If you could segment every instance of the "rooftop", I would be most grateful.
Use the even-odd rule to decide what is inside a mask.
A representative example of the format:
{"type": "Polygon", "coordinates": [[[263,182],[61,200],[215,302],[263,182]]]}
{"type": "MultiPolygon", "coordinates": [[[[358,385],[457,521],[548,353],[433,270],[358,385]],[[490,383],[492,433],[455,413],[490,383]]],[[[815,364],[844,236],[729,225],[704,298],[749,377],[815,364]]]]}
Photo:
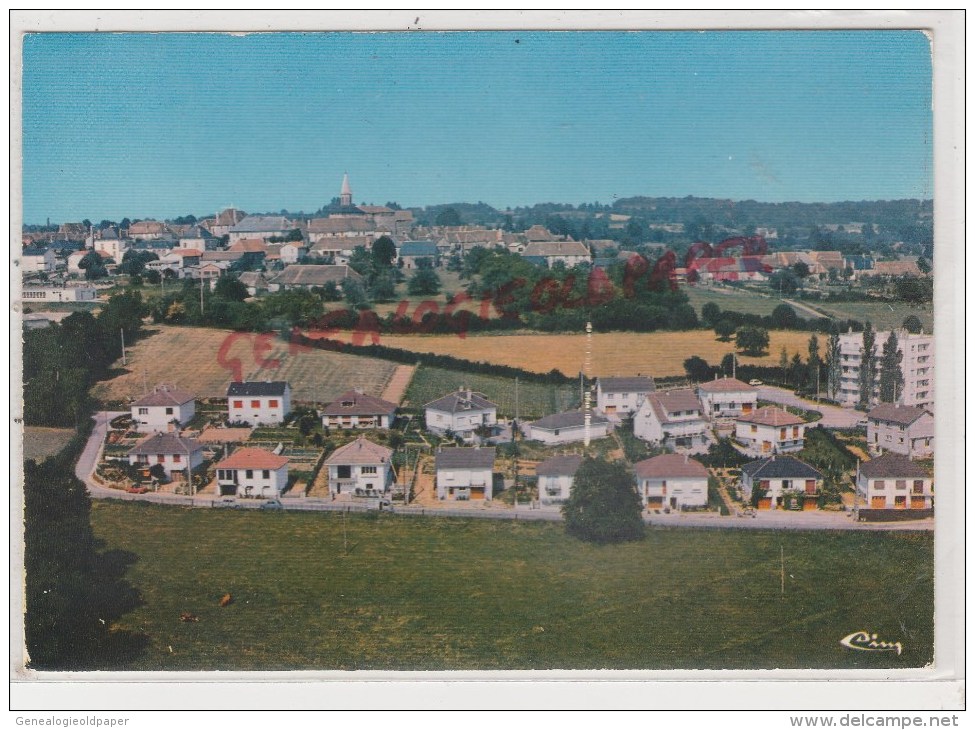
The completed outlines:
{"type": "Polygon", "coordinates": [[[709,474],[708,470],[699,462],[684,455],[678,454],[664,454],[638,462],[634,466],[637,477],[641,478],[694,477],[707,478],[709,474]]]}
{"type": "Polygon", "coordinates": [[[452,413],[475,410],[493,410],[498,407],[481,393],[474,392],[468,389],[462,389],[426,404],[423,408],[452,413]]]}
{"type": "Polygon", "coordinates": [[[456,468],[493,468],[495,457],[495,448],[466,448],[458,447],[443,449],[436,454],[436,470],[456,468]]]}
{"type": "Polygon", "coordinates": [[[904,455],[887,452],[877,458],[861,463],[859,470],[862,475],[868,478],[902,477],[907,478],[929,478],[927,471],[904,455]]]}
{"type": "Polygon", "coordinates": [[[924,408],[900,405],[896,404],[880,404],[870,410],[867,414],[868,419],[880,421],[886,421],[906,426],[912,424],[927,412],[924,408]]]}
{"type": "Polygon", "coordinates": [[[247,382],[233,382],[228,386],[227,396],[270,396],[272,395],[283,396],[288,385],[287,381],[249,381],[247,382]]]}
{"type": "Polygon", "coordinates": [[[236,450],[227,458],[216,464],[216,469],[278,469],[288,463],[288,458],[259,448],[251,447],[245,447],[236,450]]]}
{"type": "MultiPolygon", "coordinates": [[[[585,415],[583,411],[570,411],[546,416],[538,420],[531,423],[532,428],[539,428],[545,430],[551,430],[563,428],[572,428],[585,426],[585,415]]],[[[591,425],[608,423],[608,419],[595,413],[591,413],[590,418],[591,425]]]]}
{"type": "Polygon", "coordinates": [[[270,282],[275,284],[289,286],[322,286],[329,282],[340,283],[349,278],[358,280],[362,277],[347,265],[293,264],[288,266],[270,282]]]}
{"type": "Polygon", "coordinates": [[[710,381],[703,382],[698,385],[698,389],[708,392],[737,392],[741,391],[750,392],[757,392],[757,388],[737,379],[728,377],[726,377],[710,381]]]}
{"type": "Polygon", "coordinates": [[[337,449],[323,462],[329,465],[366,464],[387,463],[393,454],[393,450],[374,443],[361,436],[356,440],[337,449]]]}
{"type": "Polygon", "coordinates": [[[639,377],[614,377],[598,378],[599,389],[604,392],[644,392],[649,393],[655,390],[654,380],[650,377],[637,376],[639,377]]]}
{"type": "Polygon", "coordinates": [[[320,411],[325,416],[393,414],[397,408],[397,404],[353,390],[349,390],[320,411]]]}
{"type": "Polygon", "coordinates": [[[794,457],[782,455],[776,455],[769,458],[762,459],[747,463],[742,466],[742,472],[753,478],[769,479],[774,478],[823,479],[823,474],[804,462],[794,457]]]}
{"type": "Polygon", "coordinates": [[[536,474],[540,476],[574,476],[576,472],[582,464],[583,458],[581,455],[570,454],[572,455],[559,455],[551,457],[543,461],[536,466],[536,474]]]}
{"type": "Polygon", "coordinates": [[[195,400],[195,395],[191,392],[179,390],[171,386],[162,385],[155,388],[152,392],[133,402],[131,406],[162,406],[181,405],[195,400]]]}
{"type": "Polygon", "coordinates": [[[740,416],[735,420],[743,422],[771,426],[783,426],[800,425],[805,423],[804,419],[775,406],[767,406],[759,409],[750,414],[740,416]]]}
{"type": "Polygon", "coordinates": [[[199,451],[204,447],[194,439],[186,438],[170,433],[160,433],[149,437],[138,444],[127,453],[131,455],[182,454],[199,451]]]}

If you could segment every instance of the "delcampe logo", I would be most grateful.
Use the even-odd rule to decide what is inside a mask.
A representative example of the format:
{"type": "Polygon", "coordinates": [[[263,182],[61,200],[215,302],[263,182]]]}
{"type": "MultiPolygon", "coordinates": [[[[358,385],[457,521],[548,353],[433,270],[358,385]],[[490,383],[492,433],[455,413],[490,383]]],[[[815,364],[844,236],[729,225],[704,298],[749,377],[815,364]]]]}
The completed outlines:
{"type": "Polygon", "coordinates": [[[841,639],[839,643],[847,648],[862,651],[895,651],[900,656],[902,652],[902,646],[900,642],[887,642],[878,640],[878,635],[863,631],[857,631],[841,639]]]}

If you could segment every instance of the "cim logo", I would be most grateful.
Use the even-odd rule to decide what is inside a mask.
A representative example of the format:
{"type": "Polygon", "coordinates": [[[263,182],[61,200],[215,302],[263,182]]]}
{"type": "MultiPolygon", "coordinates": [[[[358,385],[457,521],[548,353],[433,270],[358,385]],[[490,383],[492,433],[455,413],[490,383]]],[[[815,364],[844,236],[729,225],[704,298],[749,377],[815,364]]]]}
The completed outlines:
{"type": "Polygon", "coordinates": [[[841,639],[839,643],[845,647],[854,650],[875,652],[876,651],[895,651],[900,656],[902,652],[902,646],[900,642],[887,642],[878,640],[878,635],[863,631],[857,631],[841,639]]]}

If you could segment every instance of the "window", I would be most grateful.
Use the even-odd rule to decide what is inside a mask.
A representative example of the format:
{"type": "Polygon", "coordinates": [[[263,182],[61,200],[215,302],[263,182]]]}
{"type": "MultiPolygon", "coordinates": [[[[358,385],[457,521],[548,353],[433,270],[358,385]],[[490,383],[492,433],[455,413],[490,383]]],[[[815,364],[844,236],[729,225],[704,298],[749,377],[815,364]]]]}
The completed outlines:
{"type": "Polygon", "coordinates": [[[254,408],[260,408],[260,401],[258,400],[251,400],[251,407],[254,408]]]}
{"type": "Polygon", "coordinates": [[[276,399],[273,399],[269,400],[269,407],[272,408],[277,408],[278,406],[278,400],[276,399]]]}
{"type": "Polygon", "coordinates": [[[906,480],[896,480],[895,483],[895,488],[898,490],[906,489],[906,480]]]}
{"type": "Polygon", "coordinates": [[[885,481],[883,480],[876,480],[874,483],[875,489],[885,489],[885,481]]]}
{"type": "Polygon", "coordinates": [[[165,462],[165,455],[161,454],[157,454],[157,463],[161,464],[165,462]]]}
{"type": "Polygon", "coordinates": [[[780,439],[785,441],[786,437],[787,429],[785,428],[780,428],[780,439]]]}
{"type": "Polygon", "coordinates": [[[784,490],[788,490],[792,488],[792,485],[791,480],[785,479],[783,479],[781,483],[782,489],[784,490]]]}
{"type": "Polygon", "coordinates": [[[799,427],[794,425],[793,430],[793,439],[798,439],[799,437],[799,427]]]}
{"type": "Polygon", "coordinates": [[[236,408],[243,408],[243,401],[241,400],[234,400],[233,403],[233,407],[236,408]]]}
{"type": "Polygon", "coordinates": [[[606,396],[607,400],[613,400],[615,396],[614,395],[613,393],[607,393],[606,396]]]}
{"type": "Polygon", "coordinates": [[[141,407],[139,408],[138,409],[138,414],[141,415],[148,415],[148,408],[146,407],[141,407]]]}
{"type": "Polygon", "coordinates": [[[262,470],[262,477],[265,481],[266,480],[270,479],[270,470],[264,469],[266,470],[262,470]]]}
{"type": "Polygon", "coordinates": [[[165,410],[166,415],[173,415],[174,411],[174,409],[170,407],[167,407],[165,410]]]}
{"type": "Polygon", "coordinates": [[[181,463],[181,458],[182,454],[177,453],[173,455],[173,462],[176,463],[181,463]]]}
{"type": "Polygon", "coordinates": [[[362,474],[377,474],[377,466],[364,466],[360,468],[362,474]]]}
{"type": "Polygon", "coordinates": [[[245,477],[248,479],[253,479],[253,470],[249,469],[245,471],[245,477]]]}
{"type": "Polygon", "coordinates": [[[753,425],[750,426],[750,432],[752,433],[756,433],[757,431],[757,426],[753,424],[753,425]]]}
{"type": "Polygon", "coordinates": [[[913,480],[913,493],[918,494],[922,494],[924,490],[924,484],[923,480],[913,480]]]}
{"type": "Polygon", "coordinates": [[[906,496],[895,496],[894,504],[895,508],[906,508],[906,496]]]}

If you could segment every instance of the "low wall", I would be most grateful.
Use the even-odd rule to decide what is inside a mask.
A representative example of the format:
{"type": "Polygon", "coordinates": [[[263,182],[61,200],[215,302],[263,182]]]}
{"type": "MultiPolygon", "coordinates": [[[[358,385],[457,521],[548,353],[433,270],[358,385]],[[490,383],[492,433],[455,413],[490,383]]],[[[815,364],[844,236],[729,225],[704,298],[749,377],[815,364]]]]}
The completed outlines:
{"type": "Polygon", "coordinates": [[[883,522],[906,521],[925,519],[933,516],[933,508],[919,509],[881,509],[859,508],[859,521],[868,522],[883,522]]]}

